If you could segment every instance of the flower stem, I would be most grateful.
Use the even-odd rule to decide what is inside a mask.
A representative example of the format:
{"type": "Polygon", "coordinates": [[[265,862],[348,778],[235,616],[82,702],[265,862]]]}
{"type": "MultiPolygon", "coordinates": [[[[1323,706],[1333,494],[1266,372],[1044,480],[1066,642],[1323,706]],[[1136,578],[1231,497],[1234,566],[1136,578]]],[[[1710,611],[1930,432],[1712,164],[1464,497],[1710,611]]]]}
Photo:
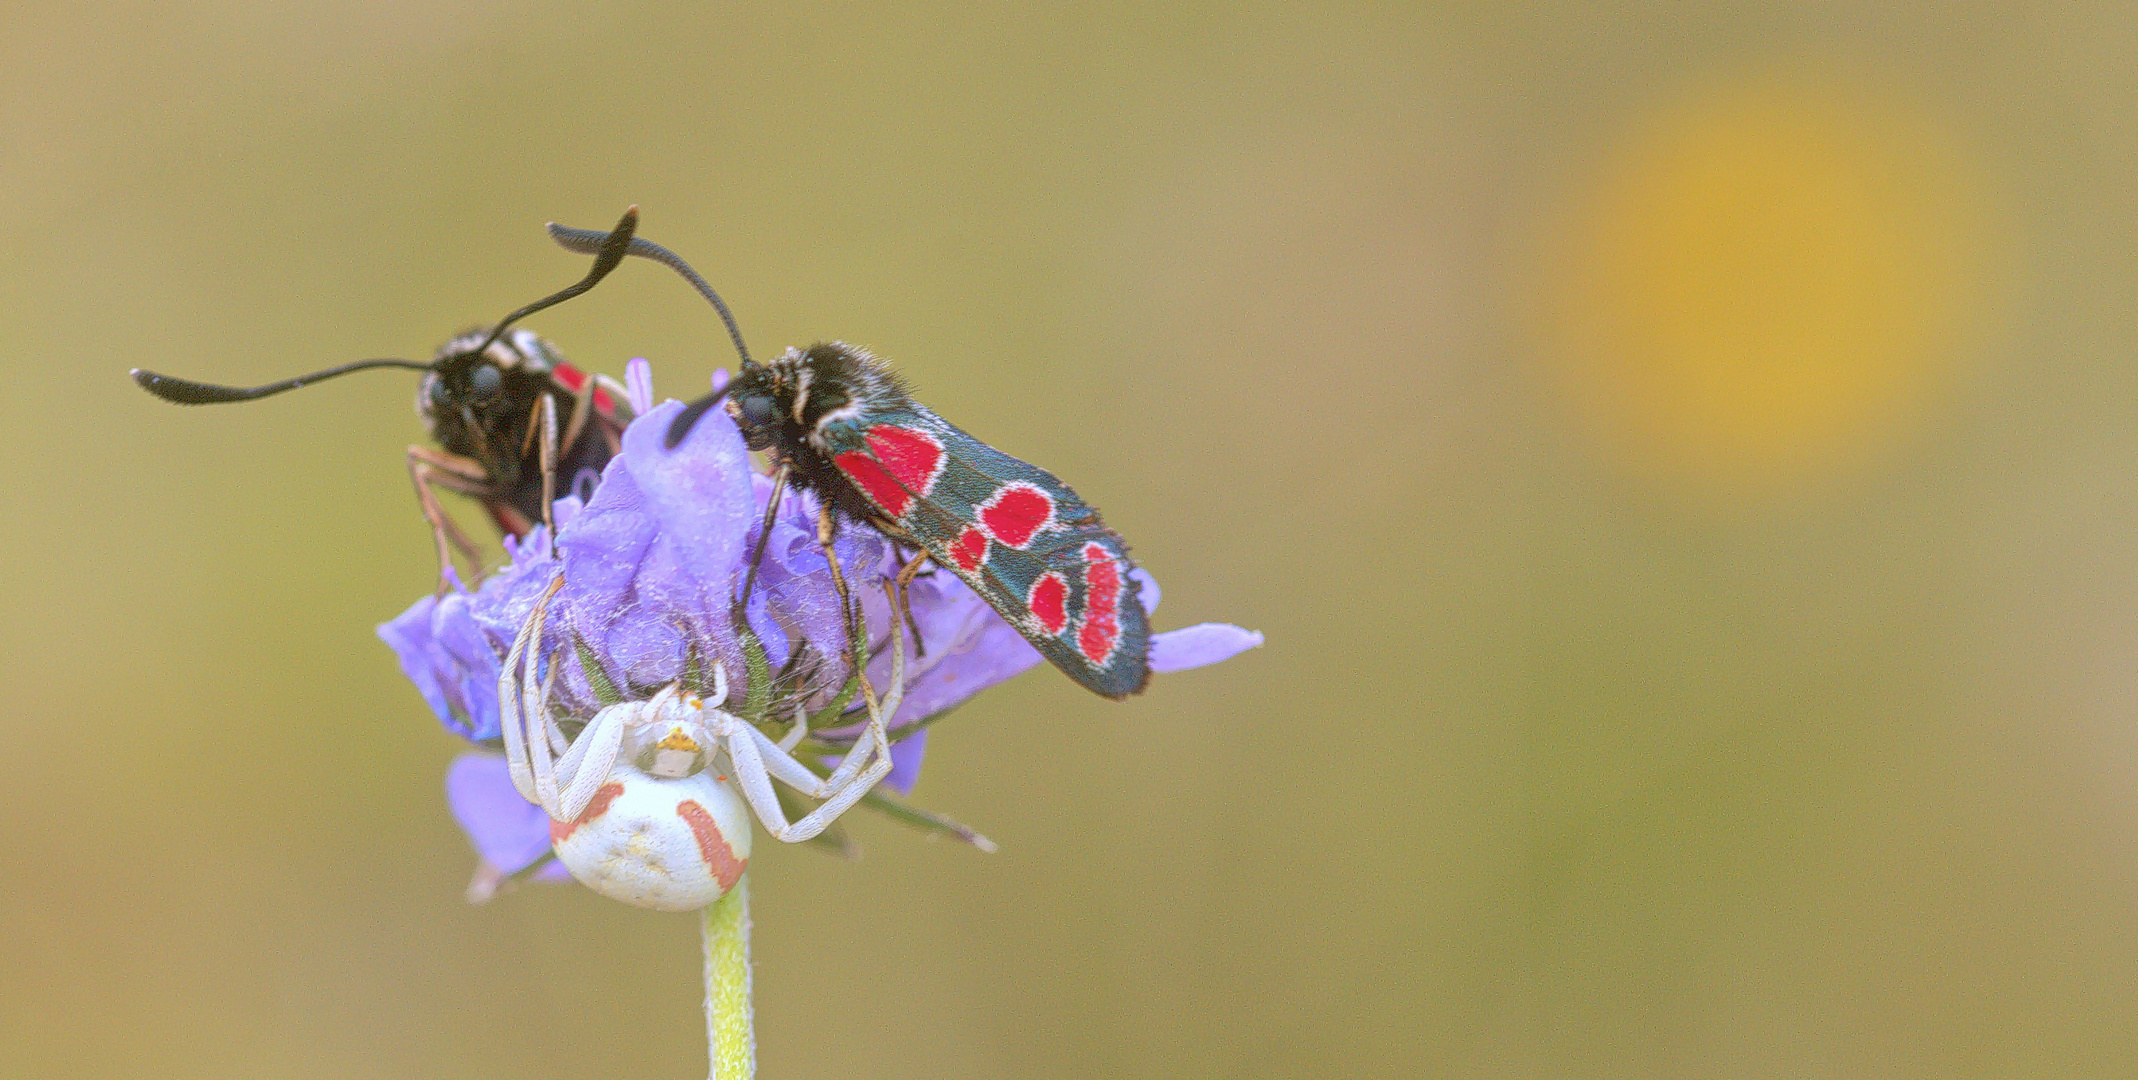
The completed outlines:
{"type": "Polygon", "coordinates": [[[750,1080],[754,1075],[754,1039],[750,993],[748,883],[746,874],[724,895],[700,912],[705,962],[706,1013],[712,1080],[750,1080]]]}

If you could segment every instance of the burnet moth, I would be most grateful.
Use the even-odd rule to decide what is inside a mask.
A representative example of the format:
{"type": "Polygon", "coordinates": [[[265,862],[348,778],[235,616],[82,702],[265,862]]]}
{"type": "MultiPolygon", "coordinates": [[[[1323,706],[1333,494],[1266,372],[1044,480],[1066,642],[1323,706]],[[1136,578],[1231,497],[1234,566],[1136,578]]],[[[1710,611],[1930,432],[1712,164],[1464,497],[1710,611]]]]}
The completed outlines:
{"type": "MultiPolygon", "coordinates": [[[[774,492],[760,546],[785,485],[816,493],[823,509],[819,541],[828,548],[836,517],[865,524],[922,553],[899,574],[900,593],[924,563],[931,562],[959,576],[1059,669],[1090,690],[1115,700],[1140,692],[1150,680],[1148,619],[1125,542],[1058,477],[974,438],[917,402],[885,361],[856,346],[826,341],[759,364],[744,354],[739,374],[725,386],[691,403],[669,428],[667,444],[674,447],[705,412],[723,402],[752,450],[767,451],[775,468],[774,492]]],[[[668,264],[716,304],[734,334],[733,320],[708,287],[678,256],[644,239],[632,239],[627,253],[668,264]]],[[[611,247],[615,234],[550,226],[553,239],[582,254],[611,247]]]]}
{"type": "Polygon", "coordinates": [[[441,593],[448,588],[452,549],[457,549],[480,569],[482,559],[474,545],[441,509],[434,491],[441,488],[478,499],[503,533],[518,537],[547,519],[557,494],[589,488],[619,448],[622,430],[633,418],[623,387],[610,377],[585,374],[569,364],[546,342],[527,330],[507,332],[519,319],[587,292],[619,264],[637,225],[637,207],[631,207],[609,235],[611,242],[596,247],[594,265],[580,282],[514,311],[489,329],[468,331],[446,343],[429,363],[387,358],[359,361],[253,388],[224,387],[134,369],[130,375],[143,389],[169,402],[196,405],[254,400],[371,367],[425,371],[415,404],[438,447],[409,446],[406,460],[423,513],[432,528],[438,551],[441,593]],[[559,402],[570,403],[568,418],[559,426],[559,402]]]}

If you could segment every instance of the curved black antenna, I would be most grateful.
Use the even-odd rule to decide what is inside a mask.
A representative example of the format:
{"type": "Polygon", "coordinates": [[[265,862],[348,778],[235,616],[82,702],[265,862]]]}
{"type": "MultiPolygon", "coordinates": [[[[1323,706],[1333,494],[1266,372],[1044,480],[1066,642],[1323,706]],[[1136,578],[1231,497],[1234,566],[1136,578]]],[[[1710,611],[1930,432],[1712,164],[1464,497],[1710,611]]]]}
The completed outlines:
{"type": "Polygon", "coordinates": [[[164,400],[184,405],[195,405],[247,401],[300,388],[315,382],[370,368],[391,367],[430,371],[433,365],[400,359],[381,358],[353,362],[302,376],[251,388],[228,387],[176,378],[137,368],[131,370],[130,375],[143,389],[164,400]]]}
{"type": "MultiPolygon", "coordinates": [[[[662,246],[641,238],[631,238],[626,253],[661,263],[678,273],[714,306],[725,324],[743,367],[756,366],[748,351],[738,325],[729,308],[708,283],[679,256],[662,246]]],[[[569,250],[584,254],[606,247],[613,234],[590,230],[573,229],[551,222],[546,229],[553,240],[569,250]]]]}
{"type": "Polygon", "coordinates": [[[594,263],[585,277],[575,284],[514,311],[501,319],[484,341],[470,352],[480,354],[501,337],[504,331],[520,318],[563,302],[589,291],[620,264],[630,244],[638,222],[638,207],[634,205],[626,210],[613,231],[601,235],[601,241],[585,250],[596,255],[594,263]]]}
{"type": "Polygon", "coordinates": [[[672,422],[665,436],[664,445],[665,449],[674,449],[684,438],[699,419],[725,396],[735,382],[731,382],[690,403],[672,422]]]}

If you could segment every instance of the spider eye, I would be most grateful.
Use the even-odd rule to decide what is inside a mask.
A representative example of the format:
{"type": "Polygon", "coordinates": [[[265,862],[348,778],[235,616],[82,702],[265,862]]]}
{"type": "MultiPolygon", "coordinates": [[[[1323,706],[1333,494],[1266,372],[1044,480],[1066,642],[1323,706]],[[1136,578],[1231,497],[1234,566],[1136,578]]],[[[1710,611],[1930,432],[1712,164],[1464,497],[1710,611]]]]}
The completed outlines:
{"type": "Polygon", "coordinates": [[[771,422],[775,412],[775,403],[769,395],[754,394],[743,397],[740,402],[741,418],[744,425],[750,427],[760,427],[771,422]]]}
{"type": "Polygon", "coordinates": [[[476,402],[481,403],[496,397],[502,388],[502,375],[499,369],[493,366],[486,365],[475,368],[470,377],[470,391],[476,402]]]}

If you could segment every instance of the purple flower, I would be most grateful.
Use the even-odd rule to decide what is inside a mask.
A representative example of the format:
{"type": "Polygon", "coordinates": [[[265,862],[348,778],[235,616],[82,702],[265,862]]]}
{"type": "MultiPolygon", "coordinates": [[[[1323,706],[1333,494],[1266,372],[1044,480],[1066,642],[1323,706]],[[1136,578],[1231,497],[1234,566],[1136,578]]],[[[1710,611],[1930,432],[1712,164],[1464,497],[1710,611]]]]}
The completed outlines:
{"type": "MultiPolygon", "coordinates": [[[[550,823],[544,811],[524,799],[512,785],[503,756],[486,753],[466,753],[455,759],[445,777],[449,808],[477,851],[480,860],[467,892],[473,903],[489,899],[507,877],[518,873],[550,854],[550,823]]],[[[570,879],[562,864],[552,861],[532,875],[536,881],[564,881],[570,879]]]]}
{"type": "MultiPolygon", "coordinates": [[[[564,582],[552,602],[542,652],[558,659],[554,701],[580,720],[594,715],[611,689],[625,698],[646,698],[699,665],[722,664],[740,696],[768,692],[746,684],[744,647],[730,627],[730,598],[738,593],[772,485],[754,470],[735,423],[715,409],[672,451],[661,444],[680,403],[654,405],[642,360],[627,370],[637,415],[589,501],[558,500],[554,543],[541,527],[505,549],[511,562],[474,590],[423,598],[378,631],[446,729],[473,742],[495,747],[501,737],[496,692],[501,661],[536,601],[561,570],[564,582]]],[[[778,512],[749,599],[747,621],[776,672],[786,672],[779,700],[815,709],[831,701],[844,681],[847,636],[831,577],[816,538],[817,504],[806,494],[789,491],[778,512]]],[[[906,698],[891,722],[892,736],[1042,662],[1039,653],[954,574],[934,572],[915,579],[908,600],[926,652],[908,653],[906,698]]],[[[542,811],[517,800],[498,759],[476,757],[457,762],[448,788],[454,811],[487,863],[509,875],[547,851],[547,824],[542,811]]],[[[844,528],[834,545],[846,580],[861,600],[871,636],[870,684],[882,689],[889,678],[890,603],[878,583],[898,569],[893,546],[869,529],[844,528]]],[[[1153,636],[1152,669],[1164,673],[1215,663],[1261,643],[1261,635],[1222,624],[1205,624],[1153,636]]],[[[906,794],[917,779],[926,732],[894,744],[889,787],[906,794]]],[[[1142,597],[1155,609],[1157,584],[1139,572],[1142,597]]],[[[818,734],[836,739],[859,725],[818,734]]]]}

